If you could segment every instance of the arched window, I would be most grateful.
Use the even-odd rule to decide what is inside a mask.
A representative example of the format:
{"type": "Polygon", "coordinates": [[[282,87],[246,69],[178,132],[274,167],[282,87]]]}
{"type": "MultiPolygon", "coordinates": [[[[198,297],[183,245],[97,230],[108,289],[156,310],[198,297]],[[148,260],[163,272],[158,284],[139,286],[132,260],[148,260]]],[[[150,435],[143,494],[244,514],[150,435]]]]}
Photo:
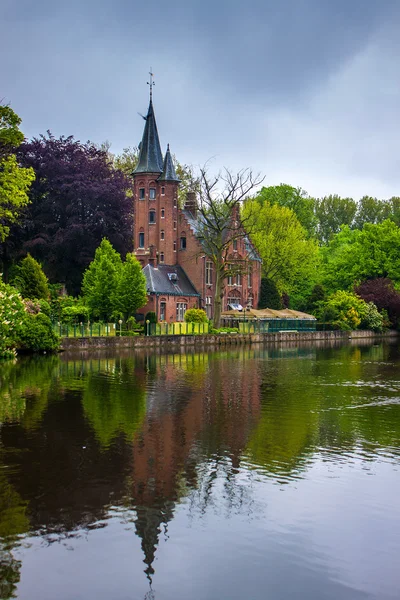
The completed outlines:
{"type": "Polygon", "coordinates": [[[165,239],[165,235],[164,230],[161,230],[160,233],[160,239],[163,240],[165,239]]]}
{"type": "Polygon", "coordinates": [[[161,208],[161,218],[165,218],[165,209],[163,208],[161,208]]]}
{"type": "Polygon", "coordinates": [[[150,224],[154,224],[156,221],[156,213],[153,209],[149,211],[149,222],[150,224]]]}
{"type": "Polygon", "coordinates": [[[180,248],[181,250],[185,250],[186,248],[186,235],[184,234],[182,234],[180,238],[180,248]]]}
{"type": "Polygon", "coordinates": [[[145,242],[144,232],[139,232],[139,236],[138,245],[139,248],[144,248],[145,242]]]}
{"type": "Polygon", "coordinates": [[[159,256],[160,256],[160,263],[164,263],[164,254],[162,251],[159,256]]]}

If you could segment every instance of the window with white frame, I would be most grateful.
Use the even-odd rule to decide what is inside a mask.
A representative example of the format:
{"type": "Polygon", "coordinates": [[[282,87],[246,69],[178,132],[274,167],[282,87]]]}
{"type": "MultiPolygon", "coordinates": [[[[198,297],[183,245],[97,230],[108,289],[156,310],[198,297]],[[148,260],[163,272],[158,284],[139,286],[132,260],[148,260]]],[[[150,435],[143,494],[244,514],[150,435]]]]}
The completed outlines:
{"type": "Polygon", "coordinates": [[[206,261],[205,272],[205,283],[208,285],[212,285],[212,279],[213,265],[212,261],[206,261]]]}
{"type": "Polygon", "coordinates": [[[165,239],[165,235],[164,230],[161,230],[160,233],[160,239],[163,240],[165,239]]]}
{"type": "Polygon", "coordinates": [[[176,306],[176,321],[179,322],[183,322],[184,320],[184,315],[187,309],[187,303],[182,302],[178,302],[176,306]]]}
{"type": "Polygon", "coordinates": [[[164,254],[162,251],[159,256],[160,256],[160,263],[164,263],[164,254]]]}
{"type": "Polygon", "coordinates": [[[162,219],[165,218],[165,209],[163,208],[161,208],[161,217],[162,219]]]}
{"type": "Polygon", "coordinates": [[[207,317],[210,319],[212,318],[212,300],[211,296],[207,296],[205,300],[205,305],[207,317]]]}
{"type": "Polygon", "coordinates": [[[152,200],[156,199],[156,188],[152,187],[150,187],[149,190],[149,199],[152,200]]]}
{"type": "Polygon", "coordinates": [[[160,309],[159,320],[161,321],[165,321],[166,319],[166,301],[164,300],[163,299],[160,303],[160,309]]]}

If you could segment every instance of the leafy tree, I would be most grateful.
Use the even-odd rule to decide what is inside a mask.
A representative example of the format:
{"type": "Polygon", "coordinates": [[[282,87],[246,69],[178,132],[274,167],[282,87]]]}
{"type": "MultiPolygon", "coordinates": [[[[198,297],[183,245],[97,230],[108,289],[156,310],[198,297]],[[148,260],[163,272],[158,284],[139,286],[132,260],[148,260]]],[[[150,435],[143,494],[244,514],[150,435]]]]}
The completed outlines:
{"type": "Polygon", "coordinates": [[[0,359],[7,358],[13,358],[15,355],[15,349],[17,336],[25,315],[25,308],[21,297],[17,290],[11,286],[4,283],[0,274],[0,359]]]}
{"type": "Polygon", "coordinates": [[[26,167],[33,167],[37,175],[29,194],[31,203],[26,209],[20,226],[14,228],[3,254],[3,260],[11,261],[23,253],[29,252],[42,263],[51,282],[64,282],[70,293],[78,294],[83,271],[86,269],[103,237],[107,236],[118,251],[125,253],[130,250],[132,243],[132,200],[126,195],[132,183],[120,170],[114,168],[110,162],[107,152],[90,143],[82,144],[71,136],[56,138],[50,134],[22,144],[18,151],[19,160],[26,167]]]}
{"type": "Polygon", "coordinates": [[[141,265],[133,254],[127,253],[126,260],[123,264],[118,274],[115,298],[115,309],[123,314],[124,320],[127,321],[131,316],[135,314],[140,307],[144,306],[147,302],[146,279],[142,271],[141,265]]]}
{"type": "Polygon", "coordinates": [[[273,280],[266,278],[262,278],[261,280],[260,297],[258,307],[260,309],[269,308],[278,310],[282,308],[282,299],[276,285],[273,280]]]}
{"type": "Polygon", "coordinates": [[[196,308],[193,308],[186,311],[184,317],[185,322],[190,323],[206,323],[208,320],[207,314],[204,310],[196,308]]]}
{"type": "Polygon", "coordinates": [[[14,153],[16,149],[23,141],[23,134],[19,128],[21,120],[15,112],[8,106],[0,105],[0,242],[4,242],[8,235],[10,230],[10,225],[16,223],[20,216],[23,209],[29,202],[28,192],[32,182],[35,178],[34,171],[30,168],[21,168],[14,153]]]}
{"type": "Polygon", "coordinates": [[[319,250],[316,242],[308,238],[306,232],[299,222],[293,211],[288,208],[263,202],[262,206],[255,200],[250,200],[245,203],[243,214],[250,228],[252,240],[257,248],[263,262],[262,266],[263,276],[267,279],[274,281],[280,293],[286,293],[290,295],[300,290],[308,295],[307,288],[313,285],[316,275],[316,267],[318,263],[319,250]]]}
{"type": "Polygon", "coordinates": [[[332,323],[335,328],[345,330],[357,329],[361,323],[361,319],[360,314],[365,312],[365,302],[353,293],[340,290],[329,296],[326,302],[321,302],[316,312],[317,317],[323,321],[332,323]]]}
{"type": "Polygon", "coordinates": [[[390,321],[394,325],[399,326],[400,318],[400,292],[396,290],[392,281],[388,278],[377,278],[365,281],[355,288],[356,293],[367,302],[373,302],[380,311],[386,310],[390,321]]]}
{"type": "Polygon", "coordinates": [[[44,351],[50,352],[58,350],[60,343],[59,338],[52,328],[52,324],[50,318],[41,312],[37,314],[32,314],[26,313],[20,330],[18,336],[18,345],[21,349],[35,352],[44,351]]]}
{"type": "Polygon", "coordinates": [[[311,294],[308,299],[307,304],[307,309],[313,311],[317,307],[319,302],[322,302],[326,300],[326,293],[325,289],[322,285],[318,284],[316,284],[312,290],[311,294]]]}
{"type": "Polygon", "coordinates": [[[322,244],[328,243],[336,233],[338,233],[343,225],[352,226],[357,209],[357,203],[351,198],[342,198],[337,195],[331,195],[315,201],[315,214],[317,221],[317,234],[319,239],[322,244]]]}
{"type": "Polygon", "coordinates": [[[307,192],[303,190],[299,187],[295,188],[287,184],[282,184],[275,186],[263,187],[255,199],[262,205],[266,202],[271,206],[276,204],[282,207],[288,208],[292,210],[300,223],[305,229],[309,236],[315,235],[316,221],[314,213],[314,206],[315,200],[308,196],[307,192]]]}
{"type": "Polygon", "coordinates": [[[85,272],[83,278],[82,289],[85,302],[93,316],[105,320],[110,318],[115,308],[116,302],[116,293],[122,267],[121,257],[108,240],[104,238],[99,246],[96,250],[94,259],[85,272]]]}
{"type": "Polygon", "coordinates": [[[352,230],[347,226],[343,228],[341,232],[334,237],[329,245],[323,249],[323,282],[329,292],[341,289],[350,290],[356,284],[367,279],[384,278],[388,277],[395,282],[400,281],[400,230],[392,221],[388,220],[380,224],[365,224],[362,230],[352,230]]]}
{"type": "Polygon", "coordinates": [[[39,263],[28,253],[28,254],[21,262],[19,266],[14,269],[13,283],[21,293],[24,298],[35,299],[41,299],[45,300],[49,299],[50,294],[48,284],[48,280],[39,263]]]}
{"type": "Polygon", "coordinates": [[[364,196],[359,201],[357,205],[357,211],[354,220],[354,228],[362,229],[365,223],[378,224],[391,217],[391,206],[390,202],[379,200],[376,198],[368,196],[364,196]]]}
{"type": "Polygon", "coordinates": [[[251,191],[261,183],[262,178],[253,175],[252,171],[248,169],[242,170],[235,174],[226,169],[222,174],[209,178],[206,168],[200,170],[197,237],[202,245],[202,250],[213,264],[213,272],[215,276],[214,299],[214,328],[220,328],[222,301],[226,277],[246,270],[246,264],[233,263],[229,259],[232,249],[232,244],[239,239],[243,239],[245,232],[250,233],[249,227],[249,210],[245,216],[240,217],[240,210],[241,204],[251,191]]]}

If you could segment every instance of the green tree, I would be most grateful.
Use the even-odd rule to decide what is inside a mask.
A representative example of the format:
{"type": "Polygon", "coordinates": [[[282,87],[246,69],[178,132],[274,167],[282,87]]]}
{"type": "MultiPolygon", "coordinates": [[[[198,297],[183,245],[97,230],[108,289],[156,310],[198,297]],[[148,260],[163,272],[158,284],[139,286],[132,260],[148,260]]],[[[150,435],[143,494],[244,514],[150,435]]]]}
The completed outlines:
{"type": "Polygon", "coordinates": [[[260,309],[268,308],[277,310],[282,309],[282,299],[280,294],[274,281],[270,279],[266,278],[262,278],[261,283],[260,293],[260,297],[258,307],[260,309]]]}
{"type": "Polygon", "coordinates": [[[100,245],[96,250],[95,256],[83,276],[82,290],[85,301],[90,310],[92,316],[98,318],[106,320],[110,318],[115,308],[116,294],[117,285],[122,267],[122,263],[120,255],[106,238],[103,239],[100,245]]]}
{"type": "Polygon", "coordinates": [[[352,226],[357,209],[357,203],[351,198],[342,198],[337,195],[329,195],[315,201],[315,214],[317,221],[317,234],[319,239],[322,244],[328,243],[336,233],[338,233],[343,225],[352,226]]]}
{"type": "Polygon", "coordinates": [[[363,196],[357,204],[357,211],[354,220],[354,228],[362,229],[365,223],[378,224],[391,217],[391,211],[392,207],[390,201],[383,201],[373,197],[367,196],[363,196]]]}
{"type": "Polygon", "coordinates": [[[322,275],[323,282],[328,291],[332,292],[339,289],[346,290],[352,289],[353,285],[365,280],[383,277],[388,277],[395,282],[400,282],[400,229],[389,219],[380,224],[365,224],[362,230],[351,230],[347,225],[334,237],[328,246],[324,248],[322,254],[323,258],[322,275]]]}
{"type": "Polygon", "coordinates": [[[28,253],[28,254],[15,269],[12,277],[12,281],[24,298],[48,300],[50,295],[48,284],[48,280],[39,263],[28,253]]]}
{"type": "Polygon", "coordinates": [[[243,213],[250,227],[251,237],[262,259],[262,271],[265,278],[274,281],[280,293],[294,294],[300,292],[309,295],[316,279],[319,251],[317,243],[308,237],[306,232],[291,209],[277,205],[271,205],[265,201],[260,208],[256,199],[245,202],[243,213]]]}
{"type": "Polygon", "coordinates": [[[4,283],[0,274],[0,359],[5,358],[13,358],[15,355],[16,340],[25,315],[25,308],[21,297],[17,290],[13,287],[4,283]]]}
{"type": "Polygon", "coordinates": [[[21,168],[18,163],[14,151],[23,142],[23,134],[19,128],[21,120],[17,114],[8,106],[0,105],[0,242],[4,242],[9,233],[11,224],[16,223],[24,207],[29,203],[28,192],[32,182],[36,178],[32,168],[21,168]]]}
{"type": "Polygon", "coordinates": [[[275,186],[263,187],[255,199],[262,205],[266,202],[271,205],[277,205],[291,209],[295,214],[300,223],[311,237],[315,235],[316,221],[314,213],[314,206],[315,200],[307,195],[309,194],[300,187],[296,188],[287,184],[282,184],[275,186]]]}
{"type": "Polygon", "coordinates": [[[146,279],[142,271],[142,268],[139,262],[133,254],[129,253],[126,256],[126,260],[123,264],[118,274],[114,306],[115,311],[122,313],[125,321],[130,317],[136,313],[138,309],[145,305],[147,302],[146,279]]]}

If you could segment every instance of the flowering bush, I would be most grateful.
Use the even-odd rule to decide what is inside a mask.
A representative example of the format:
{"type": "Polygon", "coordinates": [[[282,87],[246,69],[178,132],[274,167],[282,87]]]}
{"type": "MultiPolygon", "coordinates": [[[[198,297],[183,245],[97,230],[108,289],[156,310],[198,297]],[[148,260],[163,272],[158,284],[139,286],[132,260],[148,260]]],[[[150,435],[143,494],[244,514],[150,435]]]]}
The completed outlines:
{"type": "Polygon", "coordinates": [[[17,290],[11,286],[4,283],[0,275],[0,359],[5,358],[12,358],[16,356],[15,348],[17,336],[22,325],[25,313],[24,305],[21,297],[17,290]]]}

